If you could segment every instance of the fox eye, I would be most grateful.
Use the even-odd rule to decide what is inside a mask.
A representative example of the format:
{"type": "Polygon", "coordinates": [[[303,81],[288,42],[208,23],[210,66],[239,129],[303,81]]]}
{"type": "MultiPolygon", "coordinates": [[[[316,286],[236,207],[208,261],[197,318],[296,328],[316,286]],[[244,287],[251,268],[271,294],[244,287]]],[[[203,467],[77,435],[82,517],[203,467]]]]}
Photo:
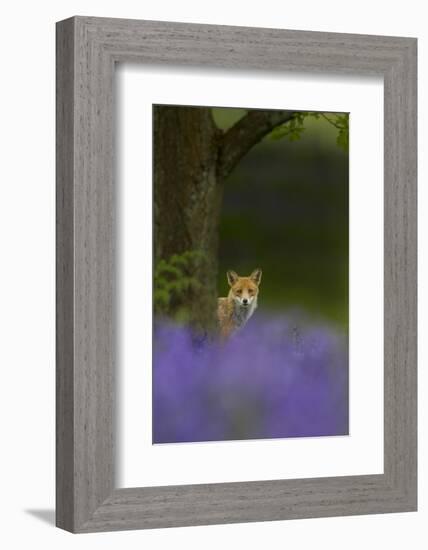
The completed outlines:
{"type": "Polygon", "coordinates": [[[236,291],[238,293],[236,294],[240,294],[238,295],[242,294],[242,289],[241,291],[240,289],[236,291]]]}

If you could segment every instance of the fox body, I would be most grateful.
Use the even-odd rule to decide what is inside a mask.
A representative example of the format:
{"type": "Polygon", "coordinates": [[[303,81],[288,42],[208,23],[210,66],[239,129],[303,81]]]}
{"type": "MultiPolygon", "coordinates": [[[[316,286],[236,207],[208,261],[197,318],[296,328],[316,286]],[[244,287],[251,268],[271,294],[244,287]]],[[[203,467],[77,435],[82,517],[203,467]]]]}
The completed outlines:
{"type": "Polygon", "coordinates": [[[240,277],[235,271],[227,271],[227,279],[230,289],[227,297],[222,297],[218,299],[218,308],[217,312],[221,339],[226,339],[233,333],[245,325],[254,312],[257,307],[257,300],[262,273],[261,269],[256,269],[247,277],[240,277]]]}

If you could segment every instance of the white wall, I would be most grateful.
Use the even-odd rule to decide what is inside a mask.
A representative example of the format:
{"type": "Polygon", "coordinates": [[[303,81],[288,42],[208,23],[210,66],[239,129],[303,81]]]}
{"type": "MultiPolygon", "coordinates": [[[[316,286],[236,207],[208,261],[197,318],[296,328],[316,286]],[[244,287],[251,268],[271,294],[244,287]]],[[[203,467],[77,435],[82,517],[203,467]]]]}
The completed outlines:
{"type": "MultiPolygon", "coordinates": [[[[205,2],[198,0],[155,0],[142,2],[103,0],[81,0],[32,2],[16,0],[3,5],[1,31],[1,100],[0,133],[2,141],[0,218],[1,260],[0,308],[1,318],[0,364],[4,375],[0,388],[1,432],[0,540],[6,548],[17,548],[28,544],[47,550],[57,548],[122,548],[171,546],[188,549],[197,548],[281,546],[302,548],[359,549],[364,545],[373,548],[378,541],[389,550],[407,547],[414,549],[426,547],[427,500],[428,490],[426,470],[420,467],[420,512],[410,514],[307,520],[258,524],[188,528],[140,532],[113,533],[73,536],[52,527],[54,496],[54,33],[54,22],[75,14],[314,30],[414,36],[419,37],[420,99],[427,96],[428,29],[424,20],[424,3],[419,0],[409,0],[405,3],[331,0],[300,2],[282,2],[271,0],[256,3],[245,0],[205,2]]],[[[420,363],[420,465],[428,462],[426,424],[428,408],[424,398],[427,388],[426,360],[428,349],[421,338],[420,363]]],[[[427,145],[428,108],[426,102],[420,101],[420,207],[427,207],[427,166],[424,156],[427,145]]],[[[421,249],[420,262],[421,282],[428,278],[426,254],[421,249]]],[[[428,229],[426,220],[420,217],[420,249],[424,244],[423,235],[428,229]]],[[[420,334],[426,334],[428,328],[426,314],[421,310],[420,334]]],[[[419,294],[422,305],[427,305],[426,287],[421,286],[419,294]]]]}

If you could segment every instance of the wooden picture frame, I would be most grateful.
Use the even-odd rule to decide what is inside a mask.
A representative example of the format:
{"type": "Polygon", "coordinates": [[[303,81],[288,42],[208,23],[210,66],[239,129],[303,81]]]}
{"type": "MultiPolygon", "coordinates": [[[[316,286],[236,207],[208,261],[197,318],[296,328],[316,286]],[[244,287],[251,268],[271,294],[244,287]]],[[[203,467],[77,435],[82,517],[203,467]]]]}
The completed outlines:
{"type": "Polygon", "coordinates": [[[56,526],[74,532],[87,532],[362,514],[414,511],[417,505],[416,239],[416,39],[410,38],[343,34],[82,17],[75,17],[57,23],[57,369],[56,526]],[[113,97],[115,62],[213,67],[257,71],[333,72],[356,75],[381,75],[384,79],[384,250],[384,474],[340,477],[117,489],[114,485],[115,451],[115,213],[113,97]]]}

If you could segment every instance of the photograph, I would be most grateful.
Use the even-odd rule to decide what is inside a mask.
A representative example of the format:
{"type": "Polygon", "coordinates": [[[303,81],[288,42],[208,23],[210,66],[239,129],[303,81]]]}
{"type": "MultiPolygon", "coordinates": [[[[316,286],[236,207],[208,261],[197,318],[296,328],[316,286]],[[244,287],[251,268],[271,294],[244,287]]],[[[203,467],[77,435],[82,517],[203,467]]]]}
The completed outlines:
{"type": "Polygon", "coordinates": [[[153,376],[153,444],[326,436],[349,435],[348,371],[349,113],[167,105],[153,105],[153,376]]]}

